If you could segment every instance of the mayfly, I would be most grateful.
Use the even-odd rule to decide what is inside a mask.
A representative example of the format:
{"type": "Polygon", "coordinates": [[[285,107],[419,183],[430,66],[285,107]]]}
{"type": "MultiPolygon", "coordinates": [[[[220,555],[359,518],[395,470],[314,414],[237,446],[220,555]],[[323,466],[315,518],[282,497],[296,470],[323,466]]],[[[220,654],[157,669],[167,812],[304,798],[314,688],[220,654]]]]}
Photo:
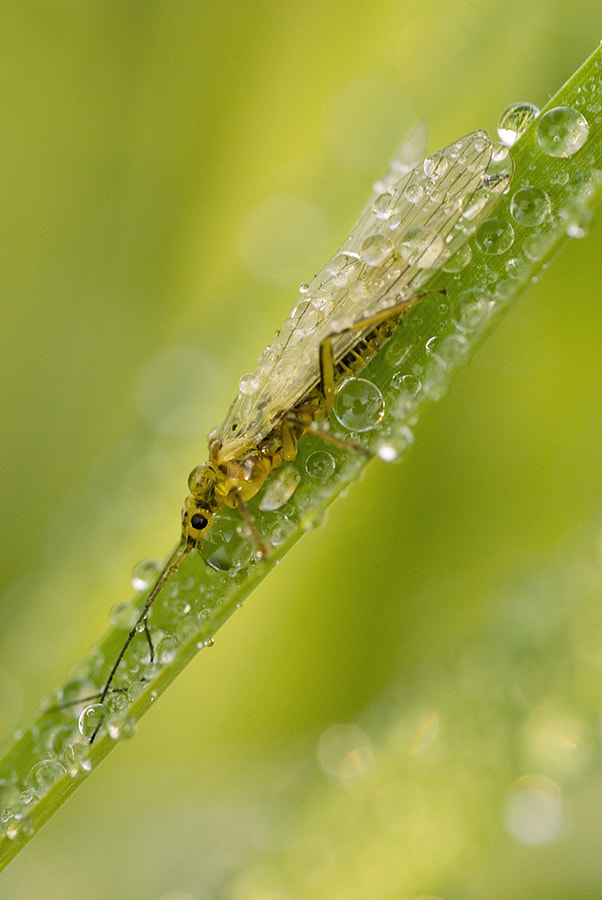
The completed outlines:
{"type": "Polygon", "coordinates": [[[255,372],[240,379],[240,390],[222,425],[210,435],[208,461],[194,468],[188,479],[189,493],[184,502],[180,542],[158,576],[109,673],[100,696],[101,704],[110,692],[119,666],[135,635],[145,630],[153,654],[146,617],[163,587],[192,549],[200,548],[219,510],[238,507],[253,536],[258,557],[267,557],[269,550],[257,532],[246,506],[276,469],[296,456],[298,443],[309,431],[322,434],[325,439],[351,446],[319,425],[332,413],[336,389],[343,381],[361,371],[386,342],[411,306],[424,296],[426,282],[464,246],[509,185],[513,167],[509,154],[503,161],[492,160],[493,148],[486,131],[476,131],[447,146],[407,172],[396,159],[386,177],[377,184],[374,194],[346,241],[309,285],[305,286],[273,343],[262,353],[255,372]]]}

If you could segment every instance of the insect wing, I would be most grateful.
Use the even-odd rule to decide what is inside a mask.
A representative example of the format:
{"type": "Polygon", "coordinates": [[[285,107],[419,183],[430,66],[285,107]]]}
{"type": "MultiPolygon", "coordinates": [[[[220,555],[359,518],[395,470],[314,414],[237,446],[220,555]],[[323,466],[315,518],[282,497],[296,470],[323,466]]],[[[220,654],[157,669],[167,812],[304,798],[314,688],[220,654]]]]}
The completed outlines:
{"type": "Polygon", "coordinates": [[[337,362],[372,329],[345,331],[353,324],[422,291],[430,278],[464,245],[487,216],[512,177],[511,156],[499,172],[488,173],[493,148],[486,132],[476,131],[426,158],[423,163],[401,176],[396,172],[395,163],[373,196],[346,241],[301,294],[273,343],[261,355],[256,372],[241,379],[240,391],[221,429],[222,458],[235,457],[245,446],[256,446],[284,413],[294,407],[319,381],[319,346],[323,340],[336,334],[331,345],[337,362]]]}

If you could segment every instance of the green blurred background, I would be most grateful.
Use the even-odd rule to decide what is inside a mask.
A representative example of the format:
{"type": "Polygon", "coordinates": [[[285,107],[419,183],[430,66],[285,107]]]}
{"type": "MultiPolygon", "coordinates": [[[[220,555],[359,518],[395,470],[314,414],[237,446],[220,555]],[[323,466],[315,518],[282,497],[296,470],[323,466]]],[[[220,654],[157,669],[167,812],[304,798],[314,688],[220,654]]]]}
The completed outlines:
{"type": "MultiPolygon", "coordinates": [[[[594,48],[602,23],[600,4],[453,2],[309,3],[13,2],[0,12],[2,95],[2,379],[3,459],[0,580],[0,727],[3,735],[28,718],[43,695],[104,631],[110,606],[130,597],[129,574],[137,559],[165,556],[175,541],[187,473],[205,454],[205,435],[224,415],[241,374],[249,370],[294,301],[298,284],[312,277],[345,235],[407,129],[421,118],[429,123],[431,151],[481,126],[495,134],[498,117],[511,102],[525,99],[541,107],[594,48]]],[[[594,533],[600,512],[601,228],[595,220],[586,240],[571,243],[456,379],[448,397],[423,415],[414,447],[400,467],[378,464],[329,512],[325,526],[307,535],[143,721],[135,739],[121,746],[3,875],[2,897],[276,897],[244,885],[244,866],[284,843],[265,807],[322,785],[316,754],[319,738],[334,723],[349,722],[393,684],[458,652],[512,581],[569,542],[594,533]]],[[[507,872],[513,852],[489,839],[476,855],[507,872]]],[[[344,897],[398,896],[377,883],[344,897]]],[[[467,872],[476,897],[493,896],[476,870],[467,872]]],[[[297,800],[281,801],[293,836],[297,800]]],[[[306,896],[291,874],[286,897],[306,896]]],[[[515,885],[500,897],[538,896],[515,885]]],[[[546,866],[535,850],[528,871],[546,866]]]]}

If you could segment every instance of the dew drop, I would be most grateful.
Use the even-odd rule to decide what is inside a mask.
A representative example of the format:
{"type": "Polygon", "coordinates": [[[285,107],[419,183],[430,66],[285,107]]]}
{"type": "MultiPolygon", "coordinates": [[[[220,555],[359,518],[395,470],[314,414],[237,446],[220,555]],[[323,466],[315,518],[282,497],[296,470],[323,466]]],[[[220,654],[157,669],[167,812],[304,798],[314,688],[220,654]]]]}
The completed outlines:
{"type": "Polygon", "coordinates": [[[368,380],[360,378],[350,378],[342,384],[337,393],[334,406],[334,413],[340,424],[351,431],[364,432],[373,429],[382,419],[384,412],[384,399],[378,387],[368,380]]]}
{"type": "Polygon", "coordinates": [[[417,183],[411,183],[406,188],[404,192],[404,196],[407,201],[413,204],[419,203],[422,199],[424,195],[424,190],[423,186],[417,183]]]}
{"type": "Polygon", "coordinates": [[[119,717],[114,717],[107,723],[107,730],[110,737],[114,740],[131,737],[135,734],[137,726],[136,720],[130,716],[121,716],[119,717]]]}
{"type": "Polygon", "coordinates": [[[416,375],[409,373],[404,374],[399,372],[393,375],[390,382],[392,388],[396,390],[402,390],[414,395],[418,394],[422,386],[421,379],[416,375]]]}
{"type": "Polygon", "coordinates": [[[274,547],[278,547],[283,545],[294,529],[294,523],[282,513],[272,512],[262,517],[262,535],[263,539],[268,541],[274,547]]]}
{"type": "Polygon", "coordinates": [[[314,481],[322,483],[327,482],[335,472],[336,464],[334,457],[330,452],[323,450],[319,450],[310,454],[307,459],[305,465],[306,470],[310,478],[314,481]]]}
{"type": "Polygon", "coordinates": [[[300,480],[300,476],[297,470],[292,466],[286,466],[278,471],[270,480],[265,490],[259,505],[259,508],[264,511],[271,511],[276,510],[283,506],[293,494],[299,485],[300,480]]]}
{"type": "Polygon", "coordinates": [[[393,250],[393,244],[389,238],[379,233],[375,233],[365,238],[361,247],[361,259],[368,265],[373,266],[381,264],[384,260],[393,250]]]}
{"type": "Polygon", "coordinates": [[[202,555],[208,565],[219,572],[234,572],[240,570],[249,563],[255,547],[251,537],[242,533],[242,526],[231,519],[224,518],[218,522],[204,539],[202,547],[202,555]]]}
{"type": "Polygon", "coordinates": [[[104,721],[108,711],[106,707],[100,703],[96,703],[85,708],[79,716],[78,725],[79,730],[83,737],[89,740],[94,736],[98,728],[104,721]]]}
{"type": "Polygon", "coordinates": [[[443,267],[444,272],[455,273],[460,271],[470,264],[472,257],[472,250],[469,244],[465,244],[443,267]]]}
{"type": "Polygon", "coordinates": [[[398,456],[398,451],[394,444],[387,442],[383,442],[378,444],[376,451],[379,458],[385,462],[393,462],[398,456]]]}
{"type": "Polygon", "coordinates": [[[18,804],[20,796],[19,788],[12,781],[2,778],[0,781],[0,810],[3,810],[7,808],[12,808],[18,804]]]}
{"type": "Polygon", "coordinates": [[[155,582],[162,568],[160,563],[156,560],[150,559],[146,559],[137,563],[132,572],[131,577],[131,583],[133,588],[137,591],[145,591],[155,582]]]}
{"type": "Polygon", "coordinates": [[[510,211],[515,220],[522,225],[529,227],[533,227],[541,223],[549,216],[551,209],[551,203],[548,195],[543,189],[527,186],[518,190],[513,196],[510,203],[510,211]]]}
{"type": "Polygon", "coordinates": [[[584,207],[579,213],[574,216],[567,226],[566,231],[568,237],[576,239],[580,239],[587,236],[593,216],[593,211],[584,207]]]}
{"type": "Polygon", "coordinates": [[[423,171],[428,178],[434,179],[438,179],[442,177],[446,174],[448,167],[448,161],[445,155],[440,152],[436,152],[426,158],[423,163],[423,171]]]}
{"type": "Polygon", "coordinates": [[[259,387],[259,383],[254,373],[247,373],[240,378],[239,383],[239,392],[245,396],[255,394],[259,387]]]}
{"type": "Polygon", "coordinates": [[[66,770],[62,764],[54,759],[45,759],[34,765],[27,777],[27,783],[38,797],[42,796],[62,777],[66,774],[66,770]]]}
{"type": "Polygon", "coordinates": [[[422,269],[434,266],[446,250],[442,236],[422,227],[418,226],[409,230],[402,239],[399,250],[408,264],[422,269]]]}
{"type": "Polygon", "coordinates": [[[376,217],[380,219],[389,219],[395,207],[397,198],[394,192],[384,192],[376,198],[372,205],[372,210],[376,217]]]}
{"type": "Polygon", "coordinates": [[[501,220],[497,218],[489,218],[481,225],[476,234],[475,241],[478,247],[486,253],[490,255],[498,255],[507,251],[512,245],[514,238],[514,231],[510,223],[501,220]]]}
{"type": "Polygon", "coordinates": [[[16,814],[7,830],[6,835],[9,840],[16,840],[22,837],[31,837],[35,831],[35,827],[33,821],[30,817],[19,814],[16,814]]]}
{"type": "Polygon", "coordinates": [[[524,102],[517,102],[508,107],[504,112],[500,118],[497,129],[499,137],[504,144],[509,147],[513,145],[540,113],[539,108],[532,104],[524,102]]]}
{"type": "Polygon", "coordinates": [[[129,630],[134,626],[139,615],[139,611],[135,605],[129,602],[124,601],[116,604],[111,610],[109,614],[109,620],[111,625],[116,628],[129,630]]]}
{"type": "Polygon", "coordinates": [[[581,113],[570,107],[556,107],[543,114],[537,125],[537,141],[544,152],[553,157],[569,157],[576,153],[584,144],[588,136],[589,126],[587,121],[581,113]]]}

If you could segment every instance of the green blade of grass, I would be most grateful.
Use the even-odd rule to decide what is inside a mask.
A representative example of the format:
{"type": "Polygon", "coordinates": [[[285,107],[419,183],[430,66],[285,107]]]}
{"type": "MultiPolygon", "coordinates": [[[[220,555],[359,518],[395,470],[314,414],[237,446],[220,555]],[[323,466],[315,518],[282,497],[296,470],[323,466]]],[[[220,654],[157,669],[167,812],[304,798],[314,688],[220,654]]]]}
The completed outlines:
{"type": "MultiPolygon", "coordinates": [[[[297,460],[274,475],[266,489],[297,487],[290,499],[276,509],[261,510],[261,495],[250,505],[260,534],[276,547],[269,561],[247,562],[253,547],[236,533],[240,520],[236,512],[226,510],[203,552],[219,561],[220,546],[242,563],[224,572],[206,566],[197,553],[188,557],[155,604],[150,621],[157,659],[151,663],[143,634],[133,643],[115,680],[116,691],[107,699],[107,711],[92,708],[86,715],[82,734],[77,725],[80,711],[91,703],[69,704],[99,691],[144,598],[139,595],[132,606],[69,675],[67,682],[51,697],[37,719],[13,738],[0,762],[0,866],[7,863],[120,740],[134,733],[136,722],[196,653],[210,642],[218,629],[306,530],[318,524],[327,506],[359,473],[366,463],[363,457],[309,436],[302,443],[297,460]],[[95,715],[102,715],[102,727],[93,746],[87,738],[95,727],[95,715]]],[[[539,145],[533,124],[514,147],[515,174],[511,189],[495,209],[496,227],[513,238],[503,252],[493,253],[478,236],[471,263],[458,273],[439,273],[428,286],[445,289],[446,296],[431,295],[409,313],[403,325],[363,375],[379,387],[386,401],[386,414],[369,443],[383,459],[399,459],[412,441],[412,424],[423,403],[442,397],[455,370],[462,366],[523,289],[539,274],[569,235],[584,234],[591,211],[602,190],[602,73],[600,51],[596,51],[547,105],[577,108],[589,122],[589,135],[582,149],[567,158],[550,157],[539,145]],[[523,223],[513,215],[512,197],[527,186],[546,192],[550,209],[535,225],[523,223]]]]}

